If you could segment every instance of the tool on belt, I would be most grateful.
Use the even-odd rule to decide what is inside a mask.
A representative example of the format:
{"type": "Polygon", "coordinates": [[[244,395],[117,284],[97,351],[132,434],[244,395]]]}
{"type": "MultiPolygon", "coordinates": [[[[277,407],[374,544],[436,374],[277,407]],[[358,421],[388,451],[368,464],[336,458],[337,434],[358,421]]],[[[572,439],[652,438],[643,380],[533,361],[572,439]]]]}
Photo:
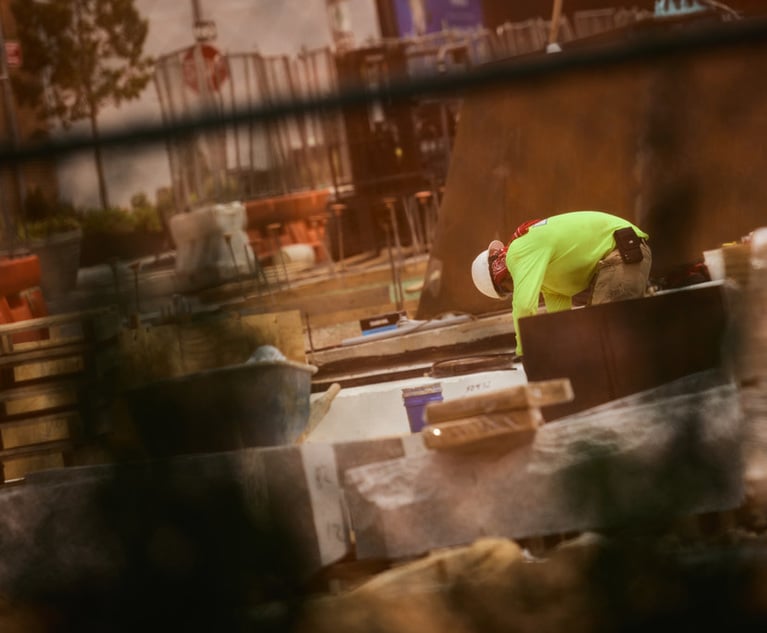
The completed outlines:
{"type": "Polygon", "coordinates": [[[637,235],[631,226],[616,230],[613,235],[615,239],[617,248],[624,263],[629,264],[640,263],[643,259],[643,254],[641,248],[642,239],[637,235]]]}

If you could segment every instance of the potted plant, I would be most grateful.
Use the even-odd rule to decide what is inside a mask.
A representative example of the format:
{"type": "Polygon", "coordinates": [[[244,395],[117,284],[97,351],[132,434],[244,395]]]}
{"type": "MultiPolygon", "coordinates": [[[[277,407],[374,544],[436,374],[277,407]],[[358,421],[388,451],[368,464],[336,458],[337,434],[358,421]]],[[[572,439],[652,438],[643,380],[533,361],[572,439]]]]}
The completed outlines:
{"type": "Polygon", "coordinates": [[[81,266],[87,267],[105,263],[114,258],[132,260],[158,254],[163,247],[164,234],[157,209],[152,205],[144,194],[137,194],[132,197],[130,210],[114,207],[89,211],[82,215],[83,241],[81,255],[81,266]]]}
{"type": "Polygon", "coordinates": [[[29,193],[25,205],[25,214],[20,228],[22,232],[21,237],[29,250],[38,257],[41,271],[41,288],[46,298],[58,297],[75,289],[77,284],[82,236],[80,223],[73,205],[63,202],[51,202],[40,189],[36,188],[29,193]]]}

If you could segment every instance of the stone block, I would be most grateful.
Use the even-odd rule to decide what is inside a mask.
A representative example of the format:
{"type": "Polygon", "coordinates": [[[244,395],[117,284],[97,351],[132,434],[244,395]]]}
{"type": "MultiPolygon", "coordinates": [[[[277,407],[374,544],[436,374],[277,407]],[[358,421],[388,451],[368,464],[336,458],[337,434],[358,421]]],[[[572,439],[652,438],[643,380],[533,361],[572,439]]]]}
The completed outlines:
{"type": "Polygon", "coordinates": [[[414,435],[332,445],[315,443],[182,456],[168,459],[124,464],[51,469],[30,474],[22,485],[0,489],[0,594],[57,592],[82,582],[116,582],[135,573],[163,573],[164,556],[176,557],[190,547],[205,559],[221,560],[222,570],[230,573],[297,574],[304,578],[350,554],[350,534],[339,481],[348,469],[378,461],[424,453],[421,435],[414,435]],[[278,568],[249,569],[255,556],[257,561],[272,561],[278,568]],[[242,560],[227,561],[226,551],[242,550],[242,560]],[[158,539],[166,544],[156,553],[158,539]]]}
{"type": "Polygon", "coordinates": [[[436,548],[463,545],[488,535],[515,539],[636,524],[646,520],[733,509],[741,503],[744,496],[741,455],[742,414],[736,388],[727,383],[691,393],[674,393],[658,400],[646,395],[617,408],[562,419],[539,427],[533,443],[504,453],[468,454],[429,452],[350,469],[346,474],[344,488],[359,558],[399,558],[422,554],[436,548]]]}
{"type": "Polygon", "coordinates": [[[0,592],[11,595],[21,587],[43,586],[52,590],[83,578],[120,578],[141,560],[152,566],[151,552],[158,535],[170,535],[203,558],[212,560],[222,547],[242,547],[242,569],[231,569],[232,573],[259,572],[247,567],[260,552],[263,559],[295,557],[295,569],[286,563],[285,573],[309,574],[345,556],[350,549],[332,445],[317,444],[256,449],[180,457],[147,462],[59,469],[32,474],[24,484],[0,490],[0,592]]]}

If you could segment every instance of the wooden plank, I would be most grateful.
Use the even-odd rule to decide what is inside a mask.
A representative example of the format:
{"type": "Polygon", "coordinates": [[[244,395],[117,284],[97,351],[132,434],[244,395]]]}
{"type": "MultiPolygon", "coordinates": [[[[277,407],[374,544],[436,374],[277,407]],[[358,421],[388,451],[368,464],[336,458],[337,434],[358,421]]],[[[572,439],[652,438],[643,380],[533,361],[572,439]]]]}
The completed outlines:
{"type": "Polygon", "coordinates": [[[56,416],[47,416],[43,419],[31,419],[28,424],[9,427],[0,427],[0,435],[2,439],[2,448],[10,449],[18,447],[71,439],[71,428],[79,424],[79,414],[74,411],[56,416]]]}
{"type": "Polygon", "coordinates": [[[479,415],[459,420],[454,420],[425,426],[422,432],[424,444],[427,448],[434,450],[459,451],[483,450],[489,448],[504,450],[520,445],[530,443],[535,435],[537,429],[544,421],[539,409],[515,409],[497,413],[479,415]]]}
{"type": "MultiPolygon", "coordinates": [[[[0,326],[3,353],[0,357],[0,363],[6,384],[0,395],[0,432],[3,481],[23,479],[30,472],[65,466],[64,452],[71,453],[80,434],[81,406],[79,399],[84,382],[100,375],[109,367],[115,366],[117,336],[120,329],[120,316],[111,309],[98,309],[92,311],[69,313],[0,326]],[[24,331],[45,329],[47,339],[17,342],[13,339],[24,331]]],[[[99,395],[98,387],[94,386],[93,396],[99,395]]]]}
{"type": "Polygon", "coordinates": [[[20,479],[33,472],[61,468],[66,466],[64,455],[60,452],[52,452],[54,453],[38,454],[25,456],[4,460],[3,465],[3,474],[5,482],[20,479]]]}
{"type": "Polygon", "coordinates": [[[530,383],[447,401],[430,403],[425,407],[425,418],[428,424],[432,424],[484,415],[488,415],[513,410],[544,406],[573,400],[573,393],[569,378],[560,379],[530,383]]]}
{"type": "Polygon", "coordinates": [[[71,376],[75,374],[79,374],[85,371],[85,360],[82,355],[71,356],[73,357],[55,359],[34,363],[27,363],[15,366],[12,371],[15,383],[22,383],[28,381],[49,378],[71,376]]]}
{"type": "Polygon", "coordinates": [[[76,386],[75,382],[71,380],[66,381],[46,382],[37,384],[3,389],[0,393],[0,402],[8,402],[27,399],[57,393],[62,391],[76,393],[76,386]]]}
{"type": "Polygon", "coordinates": [[[292,297],[280,297],[273,302],[261,297],[257,302],[249,300],[240,305],[251,312],[298,310],[313,317],[324,314],[361,309],[391,303],[391,299],[388,286],[377,286],[356,290],[319,294],[300,293],[292,297]]]}
{"type": "Polygon", "coordinates": [[[48,348],[41,347],[37,347],[28,351],[15,349],[6,354],[0,354],[0,367],[7,366],[16,366],[24,364],[40,362],[81,355],[87,352],[91,346],[84,342],[75,342],[48,348]]]}
{"type": "MultiPolygon", "coordinates": [[[[339,362],[345,362],[351,358],[374,358],[411,352],[421,352],[427,349],[455,344],[475,344],[492,337],[509,336],[513,342],[513,323],[510,311],[500,314],[446,325],[438,330],[414,330],[405,337],[395,337],[373,340],[354,345],[328,349],[315,355],[315,363],[321,366],[339,362]]],[[[377,310],[374,314],[379,314],[388,310],[377,310]]],[[[311,319],[313,325],[317,319],[311,319]]]]}
{"type": "Polygon", "coordinates": [[[23,332],[32,329],[41,329],[58,326],[66,324],[105,317],[111,319],[115,317],[116,313],[111,309],[100,308],[95,310],[72,312],[42,317],[11,323],[0,325],[0,336],[23,332]]]}
{"type": "Polygon", "coordinates": [[[77,391],[72,388],[65,388],[57,389],[50,388],[46,392],[28,396],[5,400],[5,415],[9,417],[18,416],[55,409],[74,406],[77,405],[77,391]]]}
{"type": "Polygon", "coordinates": [[[304,430],[295,441],[296,445],[304,442],[309,435],[313,432],[329,410],[333,400],[340,391],[342,387],[337,383],[333,383],[324,394],[312,402],[310,408],[310,415],[304,430]]]}
{"type": "Polygon", "coordinates": [[[31,424],[48,423],[54,422],[63,418],[69,419],[73,422],[79,421],[79,412],[70,407],[61,410],[49,411],[43,414],[32,417],[26,416],[18,416],[14,418],[8,418],[0,420],[0,430],[19,427],[27,426],[31,424]]]}
{"type": "Polygon", "coordinates": [[[70,450],[74,448],[75,444],[72,440],[66,439],[39,443],[31,445],[24,445],[0,450],[0,459],[7,460],[33,456],[34,455],[44,455],[54,453],[62,453],[70,450]]]}
{"type": "Polygon", "coordinates": [[[0,340],[2,344],[0,348],[0,362],[6,357],[30,352],[51,350],[54,354],[57,349],[71,345],[83,344],[92,345],[116,339],[120,327],[119,316],[107,311],[102,318],[93,318],[89,320],[78,320],[73,317],[41,329],[37,323],[49,318],[39,319],[32,319],[11,324],[0,325],[0,340]],[[48,337],[38,340],[17,342],[13,340],[14,336],[31,330],[35,331],[45,329],[48,337]]]}

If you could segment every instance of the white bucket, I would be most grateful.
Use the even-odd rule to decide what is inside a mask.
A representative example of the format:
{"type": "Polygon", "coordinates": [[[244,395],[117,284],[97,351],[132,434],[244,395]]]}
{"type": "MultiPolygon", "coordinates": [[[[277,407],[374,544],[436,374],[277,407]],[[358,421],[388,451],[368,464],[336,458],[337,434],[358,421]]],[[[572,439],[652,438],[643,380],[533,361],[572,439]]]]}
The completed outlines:
{"type": "Polygon", "coordinates": [[[279,256],[285,264],[298,263],[310,266],[316,264],[316,255],[314,249],[310,244],[297,243],[281,246],[279,256]]]}
{"type": "Polygon", "coordinates": [[[712,281],[725,280],[725,267],[722,249],[715,249],[713,250],[707,250],[703,252],[704,258],[704,262],[709,272],[712,281]]]}
{"type": "Polygon", "coordinates": [[[761,269],[767,268],[767,227],[761,227],[753,231],[750,242],[751,248],[751,262],[753,267],[761,269]]]}

